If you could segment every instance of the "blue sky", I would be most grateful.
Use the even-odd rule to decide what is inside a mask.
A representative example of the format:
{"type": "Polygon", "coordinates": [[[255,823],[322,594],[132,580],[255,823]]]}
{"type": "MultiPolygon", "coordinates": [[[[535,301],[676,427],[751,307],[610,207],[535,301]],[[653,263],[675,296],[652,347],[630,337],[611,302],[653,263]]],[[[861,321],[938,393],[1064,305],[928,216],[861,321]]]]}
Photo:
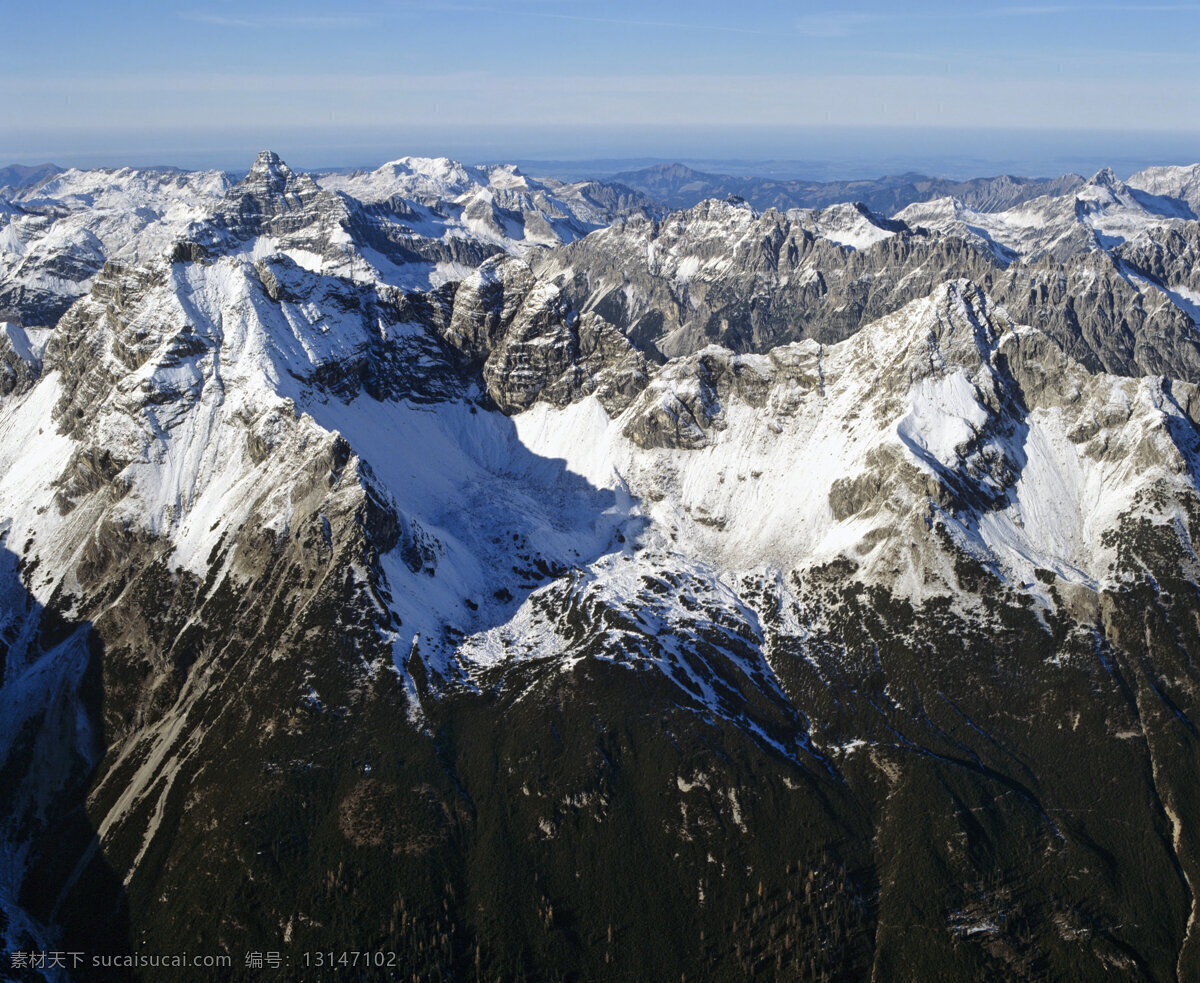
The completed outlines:
{"type": "Polygon", "coordinates": [[[404,152],[448,152],[468,157],[691,156],[803,156],[811,128],[835,128],[915,151],[933,134],[1032,131],[1041,155],[1088,140],[1119,155],[1157,141],[1184,154],[1200,135],[1200,3],[997,4],[968,7],[936,0],[908,3],[749,2],[735,12],[727,1],[644,2],[577,0],[409,0],[144,2],[129,0],[118,5],[47,0],[10,6],[5,16],[9,41],[0,75],[0,160],[215,163],[234,167],[252,148],[268,144],[301,154],[309,165],[365,162],[404,152]]]}

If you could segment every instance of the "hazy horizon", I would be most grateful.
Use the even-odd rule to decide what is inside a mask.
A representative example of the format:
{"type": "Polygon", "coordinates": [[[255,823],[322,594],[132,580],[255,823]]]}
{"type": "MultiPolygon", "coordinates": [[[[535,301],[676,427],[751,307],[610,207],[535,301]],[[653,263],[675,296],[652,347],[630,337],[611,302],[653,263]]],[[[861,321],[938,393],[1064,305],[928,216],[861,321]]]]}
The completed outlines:
{"type": "Polygon", "coordinates": [[[796,178],[872,177],[902,169],[955,178],[1002,171],[1033,176],[1200,160],[1200,68],[1192,48],[1200,30],[1200,2],[999,4],[966,8],[946,0],[916,0],[899,9],[880,0],[860,0],[854,7],[762,0],[734,11],[715,0],[616,0],[600,9],[577,0],[345,0],[334,8],[304,0],[173,2],[130,0],[115,17],[105,6],[66,1],[13,7],[6,22],[12,38],[54,39],[53,61],[42,44],[13,44],[0,71],[0,162],[90,166],[165,165],[241,169],[265,146],[303,169],[370,167],[404,154],[450,156],[465,161],[610,159],[788,161],[803,167],[796,178]]]}
{"type": "Polygon", "coordinates": [[[1110,166],[1122,177],[1155,164],[1188,164],[1200,161],[1200,135],[1157,133],[961,128],[835,127],[783,129],[763,128],[662,128],[596,127],[545,131],[492,128],[447,131],[296,133],[267,132],[225,133],[221,142],[199,133],[185,134],[174,144],[155,145],[142,134],[108,134],[89,146],[60,139],[24,152],[0,141],[0,165],[52,163],[64,167],[169,167],[246,171],[258,151],[271,148],[296,169],[311,171],[375,167],[401,156],[445,156],[468,163],[515,163],[529,173],[600,177],[657,163],[680,162],[698,169],[785,179],[828,180],[870,179],[907,172],[957,179],[1005,174],[1047,178],[1071,172],[1087,175],[1110,166]]]}

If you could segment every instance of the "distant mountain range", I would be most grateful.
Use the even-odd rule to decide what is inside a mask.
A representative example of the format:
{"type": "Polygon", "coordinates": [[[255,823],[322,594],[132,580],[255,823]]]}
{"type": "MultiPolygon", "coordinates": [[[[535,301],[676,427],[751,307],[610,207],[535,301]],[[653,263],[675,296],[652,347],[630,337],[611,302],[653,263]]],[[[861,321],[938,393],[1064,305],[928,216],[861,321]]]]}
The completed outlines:
{"type": "Polygon", "coordinates": [[[1047,179],[1004,176],[957,181],[908,173],[871,180],[824,182],[747,177],[700,172],[678,163],[656,165],[613,175],[606,180],[627,185],[672,208],[688,208],[708,198],[740,197],[756,209],[820,208],[840,202],[861,202],[878,214],[889,215],[910,204],[945,197],[954,197],[976,210],[988,212],[1006,209],[1038,196],[1067,194],[1084,183],[1083,177],[1073,174],[1047,179]]]}
{"type": "Polygon", "coordinates": [[[46,163],[39,165],[24,165],[14,164],[0,168],[0,192],[9,192],[16,191],[33,186],[63,171],[63,169],[51,163],[46,163]]]}
{"type": "MultiPolygon", "coordinates": [[[[681,163],[660,163],[610,175],[590,184],[595,188],[623,185],[650,198],[668,209],[688,208],[706,199],[736,197],[759,209],[820,208],[841,202],[861,202],[879,215],[890,215],[908,205],[951,196],[973,210],[984,212],[999,211],[1043,195],[1068,194],[1084,183],[1084,178],[1074,173],[1054,178],[1030,178],[1005,175],[959,181],[910,172],[873,179],[826,182],[732,175],[700,171],[681,163]]],[[[10,165],[0,169],[0,192],[14,194],[34,187],[63,172],[64,168],[48,163],[37,165],[10,165]]],[[[344,171],[327,173],[321,183],[330,184],[342,176],[365,173],[344,171]]],[[[152,168],[154,172],[167,173],[175,168],[152,168]]],[[[589,182],[575,181],[577,187],[589,182]]]]}

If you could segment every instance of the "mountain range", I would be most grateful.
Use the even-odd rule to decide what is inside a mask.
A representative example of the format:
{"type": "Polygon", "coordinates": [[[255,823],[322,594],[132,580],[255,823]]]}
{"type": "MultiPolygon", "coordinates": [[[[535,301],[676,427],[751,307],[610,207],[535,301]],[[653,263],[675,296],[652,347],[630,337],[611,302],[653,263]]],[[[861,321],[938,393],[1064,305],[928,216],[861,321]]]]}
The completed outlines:
{"type": "Polygon", "coordinates": [[[846,202],[859,202],[878,213],[888,215],[910,204],[945,197],[956,197],[968,206],[983,211],[1000,211],[1042,195],[1066,195],[1084,183],[1081,177],[1073,174],[1053,179],[1035,179],[1007,176],[956,181],[911,172],[872,180],[824,182],[725,175],[697,171],[684,164],[659,164],[614,175],[609,179],[636,189],[672,208],[689,208],[708,198],[740,197],[758,209],[819,208],[846,202]]]}
{"type": "Polygon", "coordinates": [[[369,172],[305,175],[264,151],[245,175],[128,169],[8,177],[0,214],[0,929],[4,950],[110,953],[121,967],[23,970],[25,980],[176,978],[133,957],[169,951],[228,955],[221,979],[261,979],[246,953],[282,952],[282,979],[312,979],[314,953],[383,953],[346,971],[350,979],[1188,980],[1200,975],[1195,889],[1200,882],[1200,671],[1200,165],[1081,177],[940,182],[906,175],[863,186],[727,179],[671,167],[576,183],[408,156],[369,172]]]}

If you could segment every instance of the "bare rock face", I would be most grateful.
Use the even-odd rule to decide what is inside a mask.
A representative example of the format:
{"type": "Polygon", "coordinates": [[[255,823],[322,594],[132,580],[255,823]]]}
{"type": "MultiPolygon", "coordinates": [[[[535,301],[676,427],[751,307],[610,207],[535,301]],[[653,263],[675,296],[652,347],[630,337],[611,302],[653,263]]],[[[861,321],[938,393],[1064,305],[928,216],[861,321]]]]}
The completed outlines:
{"type": "Polygon", "coordinates": [[[470,357],[484,359],[502,338],[520,310],[535,279],[527,265],[518,260],[495,258],[487,261],[461,283],[455,290],[453,312],[445,336],[448,342],[470,357]]]}
{"type": "Polygon", "coordinates": [[[538,258],[538,274],[560,284],[582,311],[596,310],[642,345],[670,356],[688,353],[713,342],[737,351],[761,351],[806,336],[828,344],[852,335],[862,324],[929,292],[948,268],[981,280],[1001,267],[994,257],[960,242],[933,239],[863,218],[856,209],[826,217],[770,211],[759,217],[743,206],[712,202],[665,218],[660,225],[642,222],[620,225],[538,258]],[[864,236],[873,243],[860,251],[837,240],[849,236],[864,236]]]}
{"type": "Polygon", "coordinates": [[[1186,223],[1170,229],[1158,236],[1139,236],[1123,244],[1116,252],[1117,258],[1141,275],[1167,288],[1184,287],[1191,291],[1200,291],[1200,223],[1186,223]]]}
{"type": "Polygon", "coordinates": [[[793,383],[800,378],[811,384],[813,376],[795,363],[804,361],[788,351],[773,350],[766,359],[760,356],[739,356],[717,346],[710,346],[688,359],[672,360],[656,377],[635,403],[624,434],[643,448],[672,447],[699,448],[708,444],[708,428],[724,430],[723,405],[732,397],[752,407],[765,409],[771,389],[777,383],[793,383]]]}
{"type": "Polygon", "coordinates": [[[622,409],[647,380],[646,360],[617,329],[594,314],[580,318],[556,287],[538,283],[528,265],[517,259],[496,257],[483,263],[455,292],[452,314],[443,334],[444,340],[469,359],[482,364],[482,374],[488,395],[506,413],[518,412],[540,399],[562,406],[594,392],[610,410],[622,409]]]}
{"type": "Polygon", "coordinates": [[[19,324],[0,321],[0,398],[13,394],[19,395],[31,388],[41,374],[42,366],[42,353],[50,331],[43,329],[25,329],[19,324]]]}
{"type": "Polygon", "coordinates": [[[285,242],[291,247],[310,251],[331,262],[344,258],[344,251],[339,249],[337,231],[349,219],[349,210],[341,197],[321,189],[309,175],[293,172],[275,153],[264,151],[258,155],[245,178],[227,192],[224,199],[206,219],[188,231],[188,238],[207,248],[226,249],[231,243],[248,241],[261,236],[269,236],[285,242]]]}

